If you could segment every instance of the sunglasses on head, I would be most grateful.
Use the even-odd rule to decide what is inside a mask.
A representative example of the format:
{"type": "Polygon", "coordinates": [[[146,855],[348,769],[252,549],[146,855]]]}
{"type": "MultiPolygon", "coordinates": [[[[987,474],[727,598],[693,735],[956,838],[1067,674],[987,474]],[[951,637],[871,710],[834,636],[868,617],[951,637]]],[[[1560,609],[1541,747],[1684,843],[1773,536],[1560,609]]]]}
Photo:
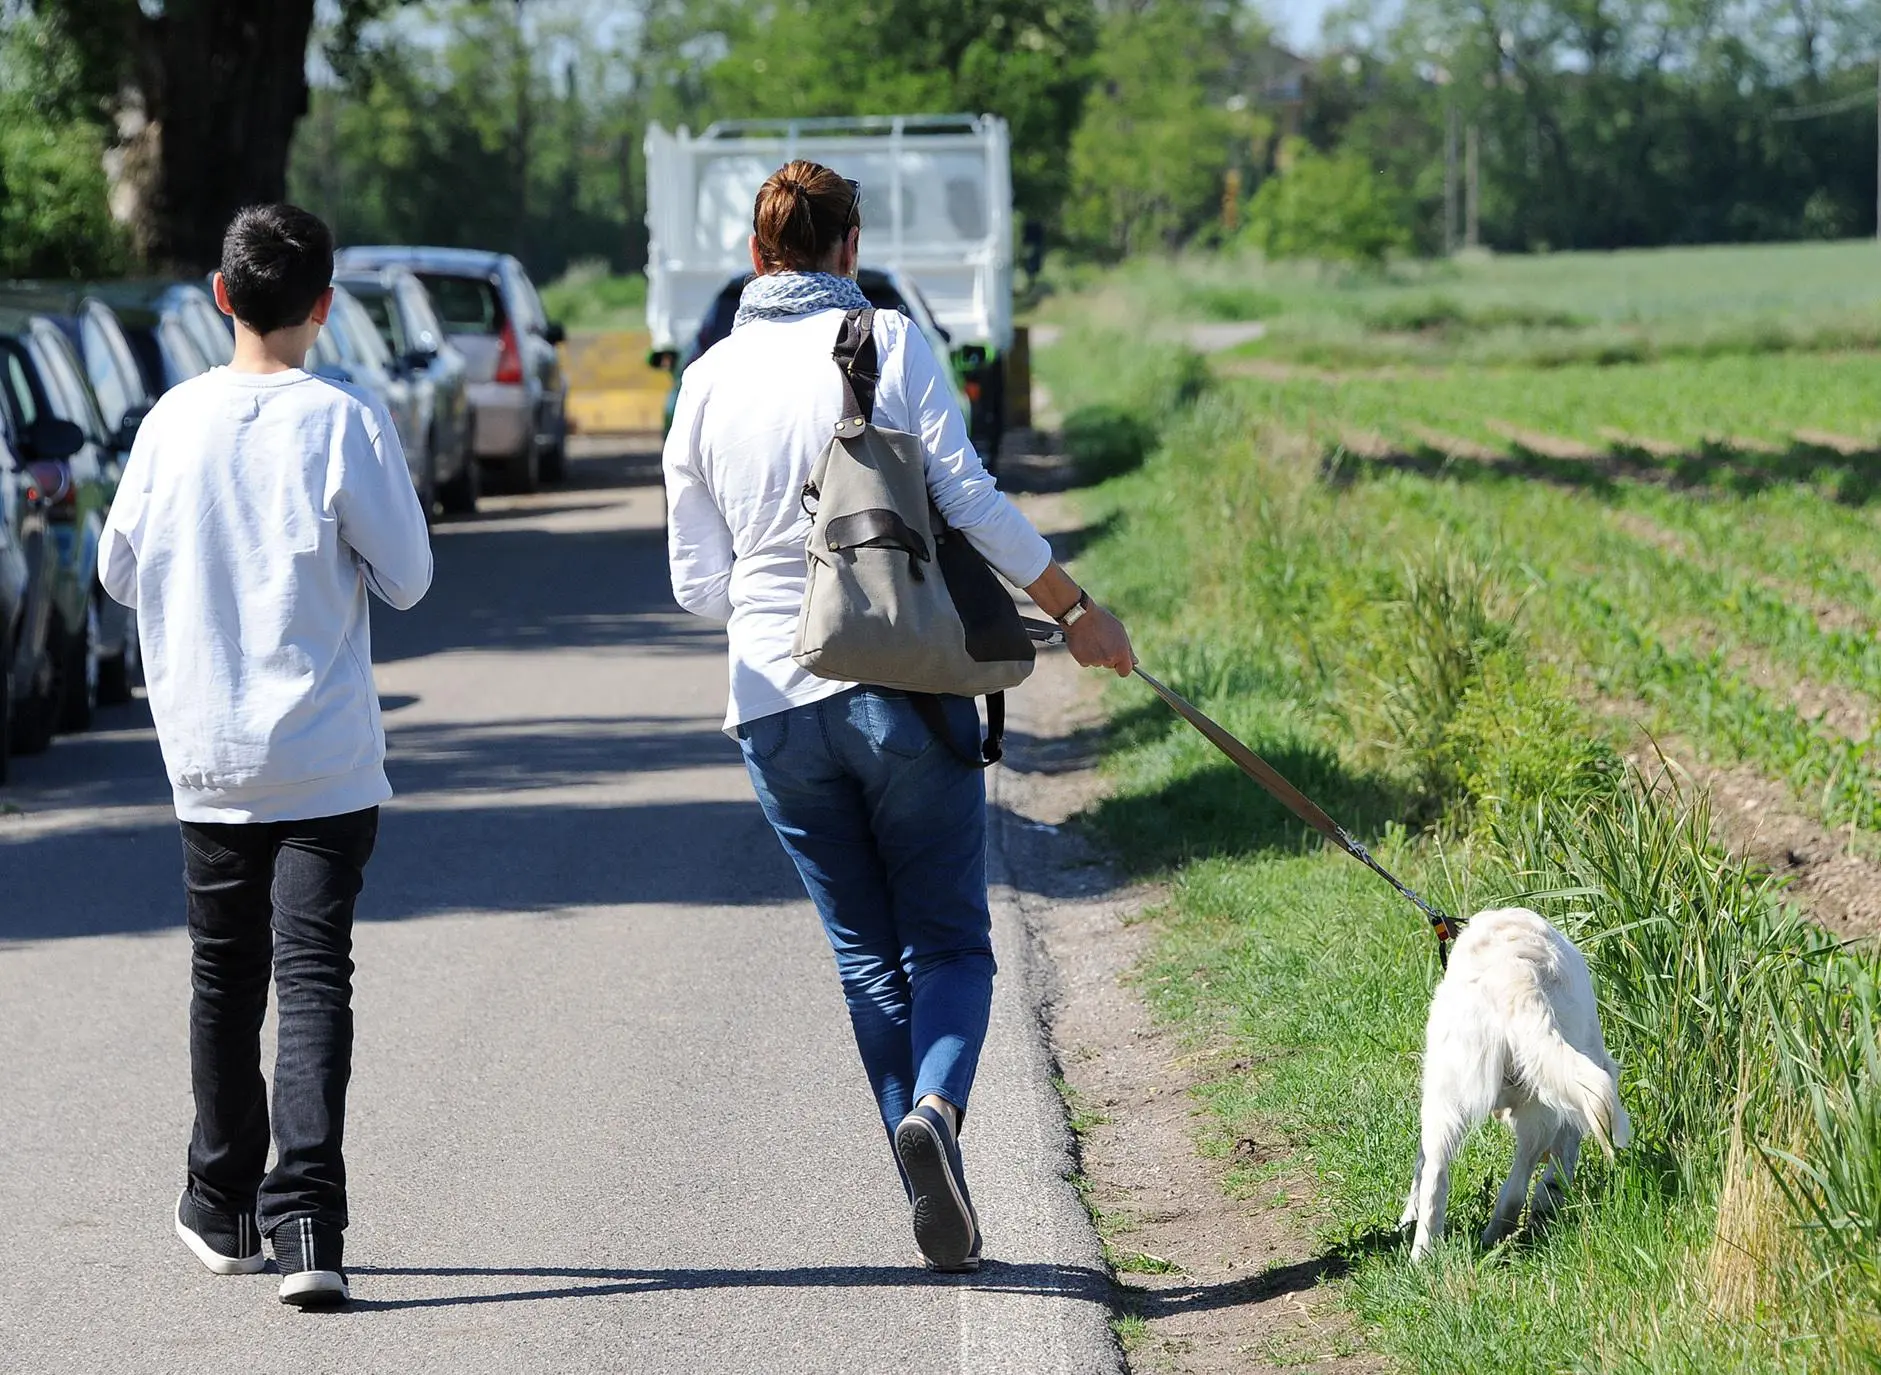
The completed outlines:
{"type": "Polygon", "coordinates": [[[860,221],[859,209],[860,205],[861,189],[860,183],[855,179],[844,177],[844,182],[852,190],[852,201],[847,218],[850,223],[859,225],[860,221]]]}

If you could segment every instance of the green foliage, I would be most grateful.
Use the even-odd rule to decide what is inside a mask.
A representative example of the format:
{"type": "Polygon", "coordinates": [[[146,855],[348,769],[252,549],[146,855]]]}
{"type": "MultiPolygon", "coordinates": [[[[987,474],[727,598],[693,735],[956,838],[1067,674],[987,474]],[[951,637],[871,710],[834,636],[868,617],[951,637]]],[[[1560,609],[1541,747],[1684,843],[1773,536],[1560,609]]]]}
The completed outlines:
{"type": "Polygon", "coordinates": [[[1083,480],[1093,482],[1120,475],[1141,466],[1155,442],[1155,431],[1135,412],[1113,405],[1098,404],[1081,408],[1066,417],[1061,439],[1083,480]]]}
{"type": "Polygon", "coordinates": [[[1233,54],[1243,41],[1235,13],[1212,0],[1151,0],[1147,5],[1119,7],[1106,16],[1093,60],[1091,89],[1069,150],[1071,188],[1065,223],[1071,239],[1099,256],[1112,259],[1179,247],[1217,213],[1225,171],[1258,127],[1249,115],[1227,107],[1222,87],[1233,54]]]}
{"type": "Polygon", "coordinates": [[[1449,295],[1402,298],[1386,301],[1365,313],[1366,327],[1377,331],[1430,332],[1486,331],[1504,329],[1542,329],[1563,330],[1583,327],[1588,321],[1570,311],[1520,303],[1493,303],[1471,309],[1449,295]]]}
{"type": "Polygon", "coordinates": [[[97,121],[84,117],[82,76],[71,49],[50,26],[31,18],[14,18],[0,24],[0,277],[81,278],[120,271],[129,259],[126,238],[109,216],[103,161],[105,135],[97,121]]]}
{"type": "Polygon", "coordinates": [[[1349,152],[1380,170],[1406,203],[1419,250],[1443,251],[1446,129],[1456,119],[1458,174],[1462,174],[1464,130],[1478,130],[1482,243],[1503,252],[1831,237],[1873,233],[1874,141],[1872,12],[1865,5],[1793,7],[1781,0],[1749,0],[1722,30],[1706,6],[1586,10],[1558,2],[1492,11],[1457,0],[1410,0],[1390,23],[1356,29],[1362,9],[1350,12],[1347,50],[1321,64],[1309,89],[1302,130],[1318,147],[1349,152]],[[1784,120],[1798,106],[1830,105],[1840,96],[1848,102],[1817,117],[1784,120]]]}
{"type": "Polygon", "coordinates": [[[641,124],[621,84],[631,54],[545,22],[521,29],[515,6],[483,0],[436,0],[425,6],[428,29],[421,40],[401,28],[372,29],[346,62],[344,86],[315,89],[310,114],[299,127],[290,174],[290,194],[333,224],[341,243],[404,242],[499,248],[517,253],[537,278],[553,277],[578,258],[601,258],[618,269],[638,268],[644,260],[644,191],[638,165],[641,124]],[[518,116],[527,121],[526,176],[518,180],[518,116]]]}
{"type": "Polygon", "coordinates": [[[569,330],[642,329],[648,284],[643,274],[611,275],[605,260],[587,259],[573,263],[561,277],[539,289],[546,313],[569,330]]]}
{"type": "Polygon", "coordinates": [[[1087,4],[1050,0],[966,0],[802,0],[770,10],[743,9],[720,21],[729,51],[705,72],[710,111],[723,118],[990,112],[1006,117],[1011,129],[1015,205],[1020,215],[1050,221],[1056,214],[1067,185],[1065,152],[1083,100],[1096,33],[1096,12],[1087,4]]]}
{"type": "Polygon", "coordinates": [[[1308,258],[1379,266],[1393,253],[1409,247],[1411,238],[1395,188],[1358,153],[1323,155],[1296,144],[1284,172],[1262,184],[1249,205],[1246,239],[1272,258],[1308,258]]]}
{"type": "MultiPolygon", "coordinates": [[[[1392,869],[1454,911],[1516,901],[1541,909],[1588,953],[1636,1138],[1614,1164],[1585,1160],[1568,1208],[1552,1223],[1485,1257],[1472,1242],[1508,1157],[1506,1132],[1479,1132],[1456,1170],[1450,1236],[1432,1266],[1412,1270],[1390,1242],[1414,1143],[1416,1054],[1433,961],[1422,922],[1375,878],[1314,840],[1138,690],[1116,688],[1115,792],[1092,817],[1125,865],[1169,880],[1172,900],[1143,986],[1190,1035],[1232,1045],[1256,1068],[1226,1073],[1203,1094],[1229,1131],[1285,1140],[1318,1181],[1325,1244],[1353,1266],[1344,1293],[1384,1352],[1423,1370],[1621,1369],[1695,1374],[1870,1370],[1881,1331],[1881,1046],[1874,989],[1881,965],[1787,911],[1769,880],[1718,848],[1707,804],[1656,768],[1622,765],[1599,705],[1649,701],[1648,720],[1690,750],[1743,758],[1793,785],[1794,803],[1873,846],[1881,758],[1784,699],[1782,674],[1881,702],[1881,650],[1837,626],[1881,620],[1881,574],[1870,509],[1833,506],[1778,467],[1742,491],[1714,472],[1705,491],[1599,469],[1598,458],[1541,462],[1322,462],[1344,430],[1404,439],[1424,425],[1511,448],[1494,421],[1581,435],[1650,414],[1662,434],[1763,413],[1765,426],[1855,424],[1861,359],[1852,360],[1848,395],[1825,360],[1730,360],[1644,367],[1225,381],[1166,418],[1146,464],[1088,494],[1094,541],[1078,571],[1126,616],[1144,658],[1364,836],[1392,869]],[[1748,1271],[1748,1298],[1724,1291],[1720,1261],[1748,1271]],[[1740,665],[1745,654],[1774,666],[1778,687],[1740,665]],[[1395,823],[1420,814],[1433,828],[1421,837],[1395,823]],[[1740,1132],[1754,1173],[1731,1162],[1740,1132]]],[[[1140,338],[1162,326],[1145,301],[1179,309],[1183,290],[1131,279],[1061,309],[1068,341],[1037,363],[1055,395],[1158,393],[1091,336],[1099,318],[1140,338]]]]}

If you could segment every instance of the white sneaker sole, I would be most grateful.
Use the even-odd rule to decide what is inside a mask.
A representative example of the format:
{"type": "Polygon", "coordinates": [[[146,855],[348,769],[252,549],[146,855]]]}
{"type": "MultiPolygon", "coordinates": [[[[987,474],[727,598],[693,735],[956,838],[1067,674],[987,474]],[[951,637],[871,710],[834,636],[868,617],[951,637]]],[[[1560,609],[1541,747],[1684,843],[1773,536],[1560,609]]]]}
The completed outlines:
{"type": "Polygon", "coordinates": [[[223,1276],[256,1274],[262,1271],[266,1263],[265,1253],[258,1249],[256,1254],[250,1257],[230,1257],[217,1252],[199,1235],[185,1225],[181,1218],[181,1196],[179,1196],[174,1222],[176,1234],[192,1252],[203,1266],[212,1273],[223,1276]]]}
{"type": "Polygon", "coordinates": [[[347,1303],[351,1297],[346,1278],[339,1271],[297,1271],[284,1277],[279,1290],[279,1298],[282,1303],[303,1308],[329,1307],[347,1303]]]}

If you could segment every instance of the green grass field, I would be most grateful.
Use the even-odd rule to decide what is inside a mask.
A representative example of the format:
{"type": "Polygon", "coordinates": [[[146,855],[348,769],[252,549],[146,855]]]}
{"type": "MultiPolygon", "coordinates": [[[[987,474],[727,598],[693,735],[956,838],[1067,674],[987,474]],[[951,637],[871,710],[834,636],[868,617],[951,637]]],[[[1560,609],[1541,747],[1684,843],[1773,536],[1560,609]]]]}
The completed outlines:
{"type": "MultiPolygon", "coordinates": [[[[1753,771],[1785,786],[1791,808],[1870,857],[1881,853],[1881,458],[1881,354],[1820,348],[1802,324],[1874,313],[1881,291],[1870,244],[1494,261],[1422,272],[1470,310],[1559,311],[1657,334],[1650,361],[1592,366],[1516,349],[1492,367],[1458,342],[1427,341],[1419,366],[1319,368],[1284,356],[1199,360],[1141,340],[1228,312],[1217,291],[1271,291],[1297,319],[1293,339],[1325,338],[1430,281],[1328,285],[1231,264],[1137,265],[1048,302],[1065,335],[1036,364],[1067,420],[1067,444],[1100,482],[1083,497],[1092,537],[1079,571],[1129,619],[1146,664],[1192,696],[1453,911],[1524,900],[1566,928],[1590,955],[1637,1140],[1616,1162],[1588,1161],[1565,1216],[1487,1255],[1475,1246],[1509,1149],[1500,1127],[1479,1133],[1456,1176],[1449,1236],[1434,1266],[1412,1270],[1393,1231],[1415,1148],[1417,1054],[1436,960],[1420,916],[1368,873],[1319,845],[1134,684],[1114,690],[1113,795],[1089,820],[1128,868],[1172,880],[1146,985],[1162,1013],[1193,1038],[1234,1042],[1244,1064],[1205,1093],[1234,1134],[1277,1143],[1321,1182],[1324,1245],[1350,1268],[1339,1284],[1370,1342],[1408,1370],[1856,1371],[1881,1364],[1881,1055],[1873,948],[1839,950],[1761,877],[1718,847],[1704,799],[1666,779],[1642,729],[1679,754],[1753,771]],[[1774,350],[1744,319],[1796,330],[1795,346],[1774,350]],[[1668,348],[1666,341],[1735,338],[1739,348],[1668,348]]],[[[1521,335],[1593,333],[1607,324],[1498,324],[1521,335]]],[[[1243,1167],[1229,1187],[1258,1193],[1265,1176],[1243,1167]]]]}
{"type": "MultiPolygon", "coordinates": [[[[1245,349],[1249,355],[1331,366],[1444,363],[1560,365],[1575,362],[1638,362],[1666,356],[1709,356],[1874,347],[1881,344],[1881,245],[1853,242],[1499,258],[1399,264],[1383,274],[1231,258],[1196,260],[1175,273],[1156,263],[1138,263],[1106,276],[1081,278],[1071,314],[1117,319],[1146,316],[1265,321],[1269,335],[1245,349]]],[[[1047,301],[1046,317],[1059,314],[1060,301],[1047,301]]]]}
{"type": "Polygon", "coordinates": [[[543,287],[540,294],[547,314],[572,333],[644,330],[647,284],[644,274],[611,275],[604,262],[590,261],[573,264],[561,277],[543,287]]]}

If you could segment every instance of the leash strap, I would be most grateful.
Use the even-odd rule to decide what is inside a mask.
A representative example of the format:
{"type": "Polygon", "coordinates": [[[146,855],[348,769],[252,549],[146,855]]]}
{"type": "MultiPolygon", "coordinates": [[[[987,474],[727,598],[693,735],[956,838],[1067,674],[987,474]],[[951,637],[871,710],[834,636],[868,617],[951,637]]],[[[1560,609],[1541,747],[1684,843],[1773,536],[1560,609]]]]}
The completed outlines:
{"type": "Polygon", "coordinates": [[[1447,952],[1457,930],[1454,922],[1382,866],[1354,837],[1243,743],[1181,696],[1138,666],[1134,671],[1164,702],[1250,777],[1297,817],[1381,877],[1425,914],[1437,938],[1441,966],[1447,967],[1447,952]]]}

